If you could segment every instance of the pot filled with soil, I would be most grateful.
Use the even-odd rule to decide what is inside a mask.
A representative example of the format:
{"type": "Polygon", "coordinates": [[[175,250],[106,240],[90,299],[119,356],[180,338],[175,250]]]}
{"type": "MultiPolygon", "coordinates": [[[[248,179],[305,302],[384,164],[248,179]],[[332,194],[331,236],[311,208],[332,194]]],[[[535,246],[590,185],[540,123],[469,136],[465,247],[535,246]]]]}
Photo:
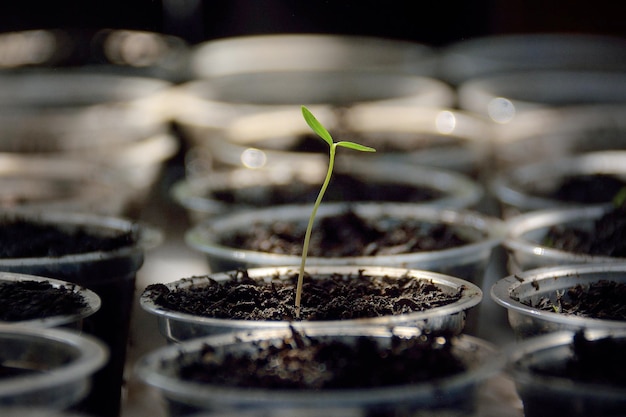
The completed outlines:
{"type": "MultiPolygon", "coordinates": [[[[212,216],[237,210],[288,204],[302,204],[314,201],[325,175],[325,165],[321,163],[298,167],[281,166],[276,168],[258,169],[240,168],[207,173],[203,175],[189,176],[175,184],[170,191],[173,199],[187,211],[193,224],[212,216]]],[[[434,168],[427,168],[389,161],[370,162],[353,159],[350,164],[337,166],[325,196],[325,201],[365,201],[418,202],[425,205],[454,208],[467,208],[478,204],[484,194],[482,186],[472,179],[462,174],[434,168]]]]}
{"type": "Polygon", "coordinates": [[[32,327],[56,327],[60,326],[81,329],[84,319],[90,316],[99,310],[101,303],[100,297],[92,291],[73,283],[37,276],[4,272],[0,272],[0,323],[32,327]]]}
{"type": "MultiPolygon", "coordinates": [[[[127,210],[123,215],[137,215],[137,211],[157,177],[163,163],[177,151],[178,143],[169,133],[170,126],[165,104],[172,83],[161,79],[102,71],[92,71],[84,67],[65,67],[52,70],[43,68],[2,73],[0,77],[0,151],[13,155],[57,159],[72,159],[91,164],[95,172],[113,168],[121,182],[117,189],[118,196],[124,196],[127,210]]],[[[109,205],[118,197],[114,195],[101,205],[109,205]]]]}
{"type": "Polygon", "coordinates": [[[607,205],[548,209],[535,211],[513,217],[507,221],[507,236],[502,243],[508,253],[508,269],[511,274],[544,266],[605,262],[623,262],[626,255],[624,248],[625,218],[626,206],[607,205]]]}
{"type": "Polygon", "coordinates": [[[57,68],[52,71],[43,69],[16,72],[6,71],[0,77],[0,88],[3,93],[0,97],[0,130],[2,137],[0,148],[3,152],[34,153],[54,152],[104,148],[132,142],[163,132],[167,128],[166,115],[163,105],[164,94],[170,89],[171,83],[153,78],[92,72],[84,68],[57,68]]]}
{"type": "Polygon", "coordinates": [[[483,77],[466,81],[458,87],[458,104],[461,109],[488,117],[498,124],[505,124],[514,121],[516,117],[530,111],[546,108],[559,108],[571,106],[587,106],[595,104],[626,104],[626,75],[620,71],[549,69],[530,71],[512,71],[487,75],[483,77]]]}
{"type": "MultiPolygon", "coordinates": [[[[337,203],[322,204],[317,213],[318,218],[313,228],[307,262],[311,265],[385,266],[429,270],[465,279],[480,286],[485,268],[493,250],[500,242],[503,236],[502,223],[497,219],[472,211],[426,207],[416,203],[337,203]]],[[[310,205],[283,205],[216,216],[192,227],[185,235],[189,246],[207,255],[210,269],[215,272],[265,266],[296,265],[300,262],[303,238],[311,210],[310,205]]]]}
{"type": "Polygon", "coordinates": [[[497,281],[491,289],[491,297],[497,303],[507,309],[509,323],[518,339],[561,330],[577,331],[587,329],[595,329],[617,331],[626,331],[626,310],[623,305],[626,294],[626,266],[622,263],[607,264],[603,263],[539,268],[512,275],[497,281]]]}
{"type": "Polygon", "coordinates": [[[110,359],[105,367],[96,373],[94,380],[94,389],[86,400],[86,406],[91,414],[112,416],[119,413],[123,369],[125,361],[131,311],[134,297],[136,273],[142,265],[145,251],[159,244],[162,238],[159,230],[123,218],[68,212],[42,212],[24,209],[2,211],[0,219],[0,247],[2,251],[0,258],[0,270],[53,278],[73,283],[87,288],[98,294],[101,300],[101,310],[83,320],[83,331],[104,341],[110,351],[110,359]]]}
{"type": "Polygon", "coordinates": [[[510,169],[516,166],[591,152],[614,150],[626,151],[626,104],[607,103],[542,109],[526,112],[507,124],[494,127],[494,154],[496,169],[510,169]]]}
{"type": "MultiPolygon", "coordinates": [[[[235,121],[242,117],[292,109],[302,104],[316,106],[316,114],[340,108],[394,106],[415,109],[429,107],[449,107],[455,103],[455,92],[449,85],[435,78],[390,70],[372,71],[362,68],[344,68],[315,69],[301,68],[278,70],[265,70],[217,75],[208,79],[191,80],[174,87],[168,103],[172,118],[191,145],[210,146],[215,142],[225,139],[225,130],[235,121]]],[[[273,125],[275,129],[285,129],[294,124],[284,119],[285,125],[271,121],[267,126],[273,125]]]]}
{"type": "Polygon", "coordinates": [[[225,332],[250,331],[263,328],[278,329],[294,328],[311,329],[330,329],[368,325],[410,325],[424,329],[460,333],[466,326],[467,315],[483,298],[479,287],[461,279],[432,272],[383,267],[329,266],[307,268],[302,291],[302,301],[299,309],[295,304],[298,275],[298,267],[281,267],[255,268],[181,279],[167,284],[154,284],[147,287],[139,299],[142,308],[157,317],[161,333],[170,342],[180,342],[188,339],[225,332]]]}
{"type": "Polygon", "coordinates": [[[576,205],[588,205],[610,203],[618,192],[626,186],[626,151],[607,151],[605,152],[593,152],[580,155],[559,158],[552,160],[527,164],[498,173],[489,187],[500,203],[504,217],[511,217],[520,213],[535,210],[576,205]]]}
{"type": "Polygon", "coordinates": [[[626,335],[625,331],[590,330],[574,332],[562,331],[531,338],[511,346],[505,350],[507,372],[515,381],[518,393],[523,403],[525,417],[545,417],[559,414],[576,417],[597,416],[623,416],[626,411],[626,364],[624,358],[624,350],[626,346],[626,335]]]}
{"type": "Polygon", "coordinates": [[[496,350],[487,343],[472,337],[421,333],[416,328],[358,327],[339,329],[312,329],[302,332],[292,329],[270,330],[220,335],[197,339],[159,349],[143,357],[136,365],[137,374],[144,382],[157,388],[167,402],[171,416],[178,416],[200,411],[261,409],[304,408],[320,410],[339,408],[374,416],[401,416],[419,412],[440,412],[452,416],[468,415],[475,409],[474,398],[479,385],[501,365],[496,350]]]}
{"type": "Polygon", "coordinates": [[[47,209],[59,211],[81,211],[94,212],[106,215],[125,215],[130,205],[125,189],[129,186],[117,171],[85,161],[76,160],[67,157],[8,153],[0,153],[0,207],[9,208],[18,206],[36,209],[47,209]]]}
{"type": "MultiPolygon", "coordinates": [[[[492,130],[488,121],[469,113],[456,111],[444,106],[419,107],[388,105],[355,105],[351,107],[334,107],[315,106],[315,112],[335,136],[347,138],[376,149],[376,153],[355,156],[349,153],[337,156],[342,162],[337,165],[350,164],[344,161],[354,158],[367,160],[390,159],[395,162],[402,161],[414,165],[438,168],[458,172],[475,177],[486,168],[490,151],[492,130]]],[[[325,160],[322,155],[328,150],[310,131],[297,110],[292,107],[283,109],[238,117],[222,131],[222,136],[199,144],[207,152],[195,152],[196,157],[211,158],[203,164],[218,169],[225,167],[273,167],[285,165],[290,166],[314,163],[325,160]]]]}
{"type": "Polygon", "coordinates": [[[35,70],[57,71],[61,68],[82,68],[94,73],[104,73],[121,74],[160,79],[176,82],[188,76],[186,68],[189,46],[183,39],[172,35],[149,31],[106,28],[77,28],[58,27],[15,31],[6,31],[0,34],[0,47],[4,52],[0,62],[0,67],[4,70],[15,70],[23,72],[35,70]]]}
{"type": "Polygon", "coordinates": [[[450,44],[441,49],[440,70],[442,78],[448,82],[457,86],[469,80],[496,74],[515,71],[576,70],[607,70],[620,71],[626,69],[626,46],[621,38],[616,36],[578,33],[517,33],[490,35],[460,40],[450,44]]]}
{"type": "Polygon", "coordinates": [[[0,324],[0,407],[44,407],[50,410],[61,410],[76,406],[92,389],[91,382],[94,373],[105,364],[108,353],[106,346],[95,338],[68,329],[52,328],[40,328],[0,324]]]}

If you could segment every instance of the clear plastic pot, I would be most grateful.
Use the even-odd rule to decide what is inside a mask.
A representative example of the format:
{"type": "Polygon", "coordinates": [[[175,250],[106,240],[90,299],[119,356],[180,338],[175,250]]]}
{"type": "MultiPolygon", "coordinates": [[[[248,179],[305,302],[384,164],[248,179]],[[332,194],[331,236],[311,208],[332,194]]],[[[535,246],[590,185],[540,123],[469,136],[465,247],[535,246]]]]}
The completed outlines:
{"type": "Polygon", "coordinates": [[[543,209],[610,203],[616,195],[611,195],[604,201],[595,201],[591,203],[561,200],[555,197],[551,198],[547,195],[557,191],[562,183],[570,177],[591,177],[595,175],[605,175],[614,177],[626,182],[626,151],[615,151],[593,152],[522,165],[509,170],[505,170],[496,175],[490,185],[490,189],[500,203],[505,218],[514,216],[524,212],[543,209]]]}
{"type": "Polygon", "coordinates": [[[509,323],[518,339],[523,339],[541,334],[563,330],[576,331],[587,329],[594,329],[612,331],[622,330],[626,332],[626,322],[622,321],[584,317],[576,315],[544,310],[527,305],[528,302],[534,305],[541,299],[545,297],[555,302],[557,298],[557,293],[567,298],[567,289],[580,285],[584,286],[604,280],[622,284],[626,283],[626,265],[621,263],[611,264],[606,263],[548,267],[530,270],[506,277],[496,282],[491,289],[491,296],[494,301],[507,310],[509,323]]]}
{"type": "Polygon", "coordinates": [[[65,329],[46,329],[29,327],[0,325],[0,361],[6,373],[0,380],[0,406],[37,406],[55,410],[67,409],[79,403],[91,390],[90,380],[95,372],[105,364],[108,352],[105,346],[97,339],[65,329]]]}
{"type": "Polygon", "coordinates": [[[503,73],[467,81],[458,88],[459,108],[488,117],[498,124],[506,124],[514,120],[519,114],[543,108],[598,104],[626,104],[626,75],[619,71],[578,71],[552,70],[503,73]]]}
{"type": "MultiPolygon", "coordinates": [[[[241,117],[285,110],[299,110],[300,105],[308,105],[317,117],[325,111],[363,107],[394,106],[414,109],[429,107],[452,107],[455,102],[455,92],[451,87],[438,79],[389,71],[370,71],[352,68],[353,69],[273,71],[232,74],[191,81],[174,88],[168,98],[168,105],[172,112],[171,116],[191,145],[210,146],[214,141],[224,140],[226,128],[241,117]]],[[[275,128],[279,133],[288,126],[277,124],[275,128]]],[[[324,119],[325,127],[331,127],[331,123],[324,119]]]]}
{"type": "Polygon", "coordinates": [[[572,227],[587,230],[593,230],[595,221],[614,207],[610,205],[560,208],[532,211],[507,220],[507,235],[502,243],[508,254],[508,271],[513,274],[539,267],[574,264],[607,262],[611,263],[624,262],[623,258],[569,252],[547,246],[543,241],[550,228],[555,226],[572,227]]]}
{"type": "Polygon", "coordinates": [[[516,34],[493,35],[461,40],[441,49],[440,66],[441,77],[454,85],[459,85],[468,80],[503,72],[539,70],[606,70],[623,71],[626,67],[626,43],[622,38],[602,35],[565,33],[520,33],[516,34]]]}
{"type": "Polygon", "coordinates": [[[430,76],[435,75],[438,56],[434,48],[421,43],[367,36],[333,35],[322,34],[270,34],[264,35],[240,36],[208,41],[198,44],[191,51],[190,73],[197,78],[210,78],[233,74],[269,71],[297,71],[351,69],[355,68],[376,71],[393,71],[430,76]]]}
{"type": "Polygon", "coordinates": [[[94,389],[86,400],[84,412],[107,416],[119,413],[122,390],[123,371],[125,364],[131,313],[134,299],[136,274],[143,264],[145,251],[159,245],[163,237],[160,231],[149,226],[122,218],[74,212],[62,212],[17,209],[1,212],[2,220],[7,221],[17,218],[42,224],[55,226],[68,231],[83,231],[98,236],[113,236],[129,232],[133,239],[127,245],[107,251],[100,251],[61,256],[13,258],[0,259],[0,271],[14,272],[53,278],[74,283],[85,287],[95,292],[101,298],[101,309],[83,321],[83,328],[85,333],[95,336],[106,344],[110,352],[110,358],[106,366],[97,372],[94,378],[94,389]]]}
{"type": "Polygon", "coordinates": [[[613,103],[570,106],[555,108],[545,108],[526,112],[517,116],[507,124],[494,126],[494,148],[493,153],[497,169],[511,169],[520,165],[590,152],[613,150],[626,150],[626,105],[613,103]]]}
{"type": "Polygon", "coordinates": [[[130,142],[163,132],[166,128],[165,94],[172,85],[168,82],[152,78],[93,73],[81,68],[68,68],[61,70],[36,70],[24,72],[8,72],[0,75],[0,109],[0,132],[2,136],[0,149],[5,152],[53,152],[84,149],[104,148],[130,142]]]}
{"type": "MultiPolygon", "coordinates": [[[[278,342],[291,334],[291,329],[281,329],[223,335],[197,339],[156,350],[143,357],[136,365],[136,374],[146,383],[156,388],[167,403],[172,417],[203,411],[243,411],[253,409],[264,410],[298,408],[321,411],[329,409],[344,409],[348,411],[366,413],[375,411],[392,415],[408,411],[436,412],[451,416],[466,416],[474,410],[476,393],[483,381],[498,371],[502,363],[496,349],[484,341],[468,336],[461,336],[454,344],[453,350],[468,368],[466,372],[422,383],[377,388],[329,390],[280,390],[221,387],[182,380],[177,374],[178,367],[183,363],[193,360],[202,346],[210,345],[220,352],[233,351],[245,352],[255,350],[258,343],[271,344],[278,342]]],[[[338,338],[349,343],[365,335],[372,337],[382,346],[388,345],[392,334],[416,335],[415,329],[399,328],[394,329],[374,327],[366,328],[353,327],[334,330],[322,328],[305,332],[308,337],[327,339],[338,338]]]]}
{"type": "Polygon", "coordinates": [[[179,81],[188,77],[187,68],[189,47],[184,40],[175,36],[149,31],[119,29],[57,28],[41,29],[7,32],[0,34],[0,49],[2,53],[0,60],[0,69],[27,71],[35,69],[56,70],[60,67],[78,67],[87,68],[94,73],[112,73],[159,78],[171,81],[179,81]]]}
{"type": "Polygon", "coordinates": [[[72,211],[94,212],[106,215],[126,215],[130,204],[127,194],[129,185],[116,171],[85,161],[74,160],[66,157],[20,154],[0,153],[0,207],[7,208],[18,206],[31,208],[72,211]]]}
{"type": "Polygon", "coordinates": [[[73,314],[61,315],[56,315],[39,319],[24,320],[8,322],[8,321],[0,322],[4,325],[12,325],[24,327],[39,327],[43,328],[64,326],[81,329],[83,320],[92,315],[100,309],[101,303],[100,297],[94,292],[84,287],[65,281],[57,280],[45,277],[23,274],[4,272],[0,272],[0,283],[7,283],[23,281],[32,281],[49,283],[54,288],[65,288],[79,295],[83,299],[85,306],[73,314]]]}
{"type": "MultiPolygon", "coordinates": [[[[481,285],[485,269],[494,248],[499,245],[504,236],[504,230],[502,222],[495,218],[472,211],[427,207],[414,203],[327,203],[321,205],[317,214],[317,220],[327,216],[335,216],[345,212],[348,207],[365,219],[379,219],[385,216],[391,219],[421,221],[427,224],[441,224],[454,228],[471,242],[461,246],[438,250],[396,254],[353,257],[307,257],[307,264],[313,266],[342,266],[347,265],[382,266],[428,270],[454,276],[481,285]]],[[[221,236],[243,229],[256,222],[270,224],[277,220],[292,222],[306,226],[313,207],[309,205],[288,205],[259,209],[246,210],[214,217],[196,225],[187,231],[185,238],[188,245],[207,256],[210,270],[216,272],[256,267],[290,265],[298,265],[301,259],[299,255],[277,254],[225,246],[220,243],[221,236]]]]}
{"type": "MultiPolygon", "coordinates": [[[[367,275],[375,277],[385,276],[399,278],[407,274],[421,281],[432,282],[442,291],[447,294],[455,294],[461,291],[461,298],[453,303],[419,312],[394,316],[383,316],[371,318],[329,321],[304,321],[236,320],[204,317],[180,312],[160,306],[155,299],[155,294],[145,289],[140,298],[140,304],[143,309],[157,317],[160,331],[168,342],[180,342],[194,338],[221,333],[267,329],[282,329],[295,328],[308,330],[333,329],[356,326],[369,326],[384,325],[388,326],[409,325],[425,329],[447,331],[457,334],[462,332],[466,324],[467,313],[482,301],[482,292],[478,286],[455,277],[424,271],[393,268],[358,266],[326,266],[324,267],[308,267],[306,272],[314,278],[325,276],[335,273],[356,275],[361,269],[367,275]]],[[[277,268],[249,268],[248,273],[251,278],[269,280],[276,276],[284,278],[298,271],[297,265],[277,268]]],[[[201,286],[210,279],[220,281],[229,280],[230,272],[223,272],[201,277],[186,278],[165,284],[171,289],[201,286]]]]}
{"type": "MultiPolygon", "coordinates": [[[[484,118],[434,103],[427,106],[415,106],[410,103],[359,103],[344,108],[321,104],[310,108],[324,124],[336,140],[350,139],[377,149],[375,153],[356,153],[346,150],[337,153],[337,166],[349,165],[351,159],[370,161],[381,159],[406,162],[421,166],[439,168],[474,175],[486,169],[493,133],[491,124],[484,118]]],[[[237,117],[217,136],[194,143],[206,149],[206,153],[196,152],[196,158],[211,158],[203,164],[218,169],[223,166],[230,167],[252,167],[256,168],[326,163],[328,158],[327,151],[320,139],[312,138],[310,129],[303,120],[299,106],[292,104],[281,109],[237,117]]]]}
{"type": "MultiPolygon", "coordinates": [[[[221,214],[235,210],[257,208],[273,204],[272,191],[279,191],[292,184],[302,183],[306,191],[300,192],[294,185],[290,189],[294,197],[289,198],[290,203],[314,201],[327,169],[327,164],[321,163],[295,167],[284,166],[274,169],[251,169],[243,168],[213,172],[185,178],[174,184],[170,192],[175,201],[186,210],[193,224],[218,214],[221,214]],[[235,196],[234,200],[225,197],[220,199],[220,192],[235,196]],[[307,185],[315,186],[313,194],[307,185]],[[241,196],[238,202],[236,196],[241,196]]],[[[394,201],[398,198],[405,202],[411,201],[430,206],[454,208],[467,208],[477,205],[484,195],[482,185],[460,173],[432,168],[427,168],[386,160],[368,162],[355,159],[348,165],[336,166],[335,176],[342,175],[361,182],[363,190],[353,189],[350,196],[338,192],[335,196],[345,202],[349,199],[394,201]],[[385,194],[385,186],[402,188],[402,195],[391,190],[385,194]],[[424,195],[425,191],[436,194],[433,198],[419,200],[418,196],[424,195]],[[369,193],[369,188],[379,187],[380,191],[369,193]]],[[[325,197],[325,201],[333,201],[333,193],[329,192],[325,197]]]]}
{"type": "MultiPolygon", "coordinates": [[[[171,83],[160,79],[103,72],[91,72],[85,68],[65,68],[61,69],[35,69],[17,72],[8,71],[0,76],[0,151],[22,158],[31,157],[58,159],[76,159],[93,165],[92,169],[103,171],[113,169],[120,180],[119,192],[123,197],[123,203],[128,203],[128,210],[124,215],[137,216],[150,188],[156,180],[165,161],[176,153],[179,145],[176,139],[169,134],[169,113],[166,105],[171,83]]],[[[102,207],[113,204],[116,200],[115,196],[108,199],[102,207]]]]}
{"type": "MultiPolygon", "coordinates": [[[[603,416],[623,416],[626,409],[626,388],[609,383],[587,383],[564,376],[546,376],[530,369],[531,366],[550,367],[561,365],[572,356],[572,343],[575,332],[562,331],[534,337],[512,345],[503,350],[507,361],[506,369],[516,385],[518,394],[523,401],[525,417],[544,417],[553,416],[557,413],[574,417],[603,416]]],[[[612,337],[622,340],[626,335],[624,331],[595,330],[585,332],[585,339],[590,340],[612,337]]]]}

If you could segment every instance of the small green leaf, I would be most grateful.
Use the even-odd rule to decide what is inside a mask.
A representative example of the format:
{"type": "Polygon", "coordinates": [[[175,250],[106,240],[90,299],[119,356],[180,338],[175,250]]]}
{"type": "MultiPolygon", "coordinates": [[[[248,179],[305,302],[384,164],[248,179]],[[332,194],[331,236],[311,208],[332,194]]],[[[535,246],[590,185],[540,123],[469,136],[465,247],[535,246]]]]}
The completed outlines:
{"type": "Polygon", "coordinates": [[[336,146],[339,146],[365,152],[377,152],[374,148],[359,144],[354,142],[344,141],[340,141],[336,143],[336,146]]]}
{"type": "Polygon", "coordinates": [[[331,146],[334,142],[332,137],[325,127],[320,123],[310,111],[304,106],[301,107],[303,117],[309,126],[318,136],[324,140],[331,146]]]}

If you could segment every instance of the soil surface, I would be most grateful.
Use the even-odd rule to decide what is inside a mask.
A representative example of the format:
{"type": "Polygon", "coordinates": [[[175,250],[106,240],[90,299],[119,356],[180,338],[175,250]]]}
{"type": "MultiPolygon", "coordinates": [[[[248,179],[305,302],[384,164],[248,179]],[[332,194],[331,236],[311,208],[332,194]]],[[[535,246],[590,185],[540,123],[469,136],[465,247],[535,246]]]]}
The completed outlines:
{"type": "Polygon", "coordinates": [[[73,288],[64,286],[56,287],[46,281],[24,281],[0,282],[0,321],[16,321],[36,319],[60,315],[76,314],[88,306],[82,296],[74,291],[73,288]]]}
{"type": "Polygon", "coordinates": [[[37,223],[24,219],[1,219],[0,224],[0,259],[13,258],[58,257],[66,255],[92,252],[97,251],[106,251],[132,245],[135,240],[133,233],[129,232],[114,236],[101,236],[92,234],[81,228],[70,230],[62,229],[53,224],[37,223]]]}
{"type": "Polygon", "coordinates": [[[609,320],[626,321],[626,304],[623,303],[626,298],[626,284],[613,281],[601,280],[587,285],[577,285],[561,292],[557,292],[555,300],[545,296],[535,304],[528,302],[524,302],[525,304],[547,311],[598,319],[609,320]]]}
{"type": "MultiPolygon", "coordinates": [[[[423,222],[418,220],[383,218],[373,220],[362,218],[350,209],[341,215],[318,218],[313,227],[308,255],[318,257],[341,257],[387,255],[440,250],[472,243],[458,234],[453,228],[444,224],[423,222]]],[[[225,236],[220,243],[226,246],[279,254],[300,255],[307,224],[298,224],[294,222],[278,221],[271,224],[255,223],[245,230],[237,232],[230,236],[225,236]]]]}
{"type": "Polygon", "coordinates": [[[615,386],[626,387],[626,345],[626,340],[609,337],[595,340],[588,340],[582,331],[575,335],[572,345],[573,356],[565,361],[553,361],[548,364],[533,367],[533,371],[543,374],[568,378],[578,381],[590,382],[615,386]]]}
{"type": "Polygon", "coordinates": [[[587,204],[604,203],[610,202],[619,191],[626,186],[626,181],[616,176],[608,174],[590,174],[588,175],[573,175],[563,178],[557,187],[543,194],[546,197],[562,201],[587,204]]]}
{"type": "MultiPolygon", "coordinates": [[[[426,202],[442,197],[442,193],[432,188],[412,186],[399,184],[379,183],[361,180],[351,175],[334,173],[324,198],[327,201],[380,201],[413,202],[426,202]]],[[[301,181],[297,181],[284,185],[248,187],[234,190],[214,190],[209,197],[228,203],[232,203],[256,206],[267,206],[285,204],[309,203],[315,201],[319,192],[320,186],[316,184],[312,184],[301,181]]]]}
{"type": "Polygon", "coordinates": [[[211,346],[205,346],[199,355],[199,360],[181,367],[180,375],[184,379],[223,386],[299,390],[366,388],[404,385],[428,381],[462,372],[466,366],[452,354],[450,339],[442,336],[425,335],[421,337],[407,338],[393,337],[390,346],[381,346],[374,338],[360,337],[354,344],[344,341],[309,337],[294,332],[292,337],[286,339],[277,345],[267,346],[260,342],[252,354],[226,353],[221,358],[211,346]]]}
{"type": "MultiPolygon", "coordinates": [[[[398,278],[371,276],[361,273],[347,276],[337,274],[312,277],[306,274],[303,288],[300,320],[339,320],[396,315],[426,310],[456,302],[462,295],[463,289],[453,294],[447,294],[439,287],[426,280],[419,280],[406,276],[398,278]]],[[[232,274],[229,280],[218,282],[209,278],[204,284],[170,290],[164,285],[156,283],[145,288],[157,305],[185,313],[209,317],[246,320],[295,320],[295,291],[297,280],[297,273],[284,277],[275,277],[267,281],[251,279],[244,269],[232,274]]]]}
{"type": "Polygon", "coordinates": [[[592,230],[586,230],[571,226],[556,226],[550,229],[543,242],[544,245],[557,249],[569,252],[584,254],[614,257],[626,257],[626,206],[621,206],[613,209],[595,221],[592,230]]]}

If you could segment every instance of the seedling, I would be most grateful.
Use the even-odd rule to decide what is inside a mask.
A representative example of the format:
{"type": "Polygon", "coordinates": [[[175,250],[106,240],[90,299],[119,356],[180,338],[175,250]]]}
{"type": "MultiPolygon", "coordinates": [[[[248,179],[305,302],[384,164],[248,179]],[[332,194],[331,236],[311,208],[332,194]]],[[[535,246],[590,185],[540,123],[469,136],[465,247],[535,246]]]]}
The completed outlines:
{"type": "Polygon", "coordinates": [[[337,147],[343,147],[359,151],[368,152],[375,152],[374,148],[348,141],[344,141],[334,142],[333,138],[326,128],[318,121],[308,108],[302,106],[301,108],[303,117],[310,128],[322,139],[329,145],[329,163],[327,173],[316,200],[308,222],[303,245],[302,256],[297,284],[295,305],[296,309],[296,317],[299,317],[300,311],[303,281],[305,267],[312,229],[315,217],[332,176],[336,151],[337,147]]]}

